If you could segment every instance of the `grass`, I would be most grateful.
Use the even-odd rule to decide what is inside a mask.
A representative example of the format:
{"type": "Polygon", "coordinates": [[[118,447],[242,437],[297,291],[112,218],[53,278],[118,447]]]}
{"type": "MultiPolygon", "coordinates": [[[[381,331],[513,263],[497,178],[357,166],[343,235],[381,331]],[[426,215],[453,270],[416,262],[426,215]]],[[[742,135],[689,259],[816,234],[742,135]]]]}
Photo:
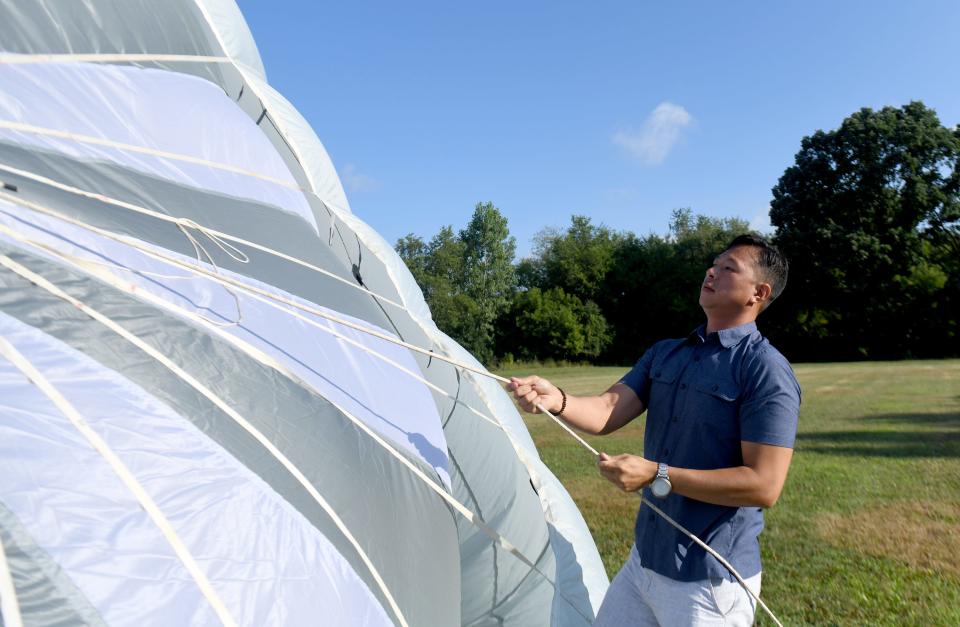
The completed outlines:
{"type": "MultiPolygon", "coordinates": [[[[960,625],[960,360],[798,365],[795,369],[804,393],[796,451],[781,501],[766,514],[766,529],[761,538],[764,567],[763,598],[784,624],[849,625],[960,625]]],[[[527,424],[543,458],[578,503],[594,537],[608,573],[612,577],[629,554],[637,497],[621,493],[599,476],[588,453],[546,417],[526,415],[527,424]]],[[[621,376],[627,368],[561,367],[536,371],[574,395],[600,392],[621,376]]],[[[612,453],[642,451],[643,419],[612,435],[589,439],[597,449],[612,453]]],[[[506,376],[530,373],[503,369],[506,376]]],[[[758,624],[773,624],[761,615],[758,624]]]]}

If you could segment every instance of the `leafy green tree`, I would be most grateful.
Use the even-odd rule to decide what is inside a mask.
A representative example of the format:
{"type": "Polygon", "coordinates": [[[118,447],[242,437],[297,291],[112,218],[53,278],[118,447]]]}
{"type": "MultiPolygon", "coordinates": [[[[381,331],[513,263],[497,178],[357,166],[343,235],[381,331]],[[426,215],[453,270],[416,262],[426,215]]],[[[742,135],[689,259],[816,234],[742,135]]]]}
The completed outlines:
{"type": "Polygon", "coordinates": [[[508,221],[491,202],[477,204],[471,220],[458,236],[463,249],[463,293],[472,299],[476,305],[475,314],[462,333],[463,343],[480,361],[489,362],[494,358],[493,348],[496,319],[505,311],[516,288],[516,275],[513,263],[516,247],[515,238],[509,234],[508,221]]]}
{"type": "Polygon", "coordinates": [[[736,218],[716,218],[693,214],[690,209],[674,210],[668,237],[650,235],[642,239],[632,234],[622,237],[616,248],[612,265],[613,270],[606,275],[598,304],[615,331],[615,337],[603,358],[610,363],[628,363],[636,359],[654,342],[667,337],[682,337],[704,321],[704,315],[698,304],[699,289],[706,269],[716,254],[722,251],[733,238],[748,231],[747,222],[736,218]]]}
{"type": "Polygon", "coordinates": [[[398,240],[394,247],[399,256],[403,260],[426,297],[425,284],[429,275],[427,268],[429,260],[428,247],[422,238],[412,233],[410,233],[398,240]]]}
{"type": "Polygon", "coordinates": [[[803,138],[794,162],[774,186],[770,217],[777,230],[776,241],[792,261],[790,283],[781,303],[771,310],[786,335],[793,356],[805,358],[896,357],[957,351],[958,257],[960,253],[960,173],[960,129],[946,129],[933,111],[917,101],[901,107],[886,107],[877,111],[864,108],[845,119],[838,129],[803,138]]]}
{"type": "Polygon", "coordinates": [[[524,325],[523,329],[539,340],[516,354],[525,359],[549,358],[568,359],[596,359],[610,344],[613,331],[596,302],[601,296],[606,275],[614,269],[616,247],[624,236],[603,226],[593,225],[588,216],[572,215],[569,227],[562,231],[548,227],[535,236],[533,257],[520,261],[517,267],[518,283],[528,293],[518,294],[511,311],[524,325]],[[533,320],[544,324],[550,320],[556,327],[556,331],[535,330],[533,320]],[[534,313],[522,314],[520,307],[534,307],[534,313]]]}
{"type": "Polygon", "coordinates": [[[547,359],[574,360],[592,359],[599,356],[612,339],[612,333],[598,306],[591,301],[583,302],[575,295],[565,293],[562,288],[553,288],[545,291],[535,287],[528,290],[518,292],[505,316],[505,323],[500,325],[498,342],[500,355],[509,353],[523,360],[547,359]]]}
{"type": "Polygon", "coordinates": [[[521,259],[516,265],[516,276],[518,288],[523,289],[529,289],[535,287],[544,288],[547,283],[543,261],[537,256],[527,258],[521,259]]]}
{"type": "Polygon", "coordinates": [[[444,226],[427,244],[418,236],[410,234],[398,240],[395,248],[410,270],[421,289],[430,308],[435,324],[454,338],[461,337],[469,326],[468,322],[477,308],[470,297],[465,294],[462,282],[464,257],[463,245],[454,233],[452,227],[444,226]]]}
{"type": "Polygon", "coordinates": [[[469,224],[456,234],[451,226],[445,226],[427,243],[412,233],[398,240],[395,248],[410,270],[422,291],[438,327],[462,344],[482,361],[492,362],[495,324],[498,317],[508,308],[517,284],[514,266],[515,240],[509,233],[507,220],[492,203],[478,203],[469,224]]]}
{"type": "Polygon", "coordinates": [[[602,226],[592,225],[589,217],[581,215],[572,215],[570,225],[563,233],[552,229],[545,229],[536,236],[534,252],[540,274],[530,273],[539,282],[532,285],[544,288],[560,287],[584,301],[596,299],[606,275],[613,267],[615,250],[621,236],[602,226]]]}

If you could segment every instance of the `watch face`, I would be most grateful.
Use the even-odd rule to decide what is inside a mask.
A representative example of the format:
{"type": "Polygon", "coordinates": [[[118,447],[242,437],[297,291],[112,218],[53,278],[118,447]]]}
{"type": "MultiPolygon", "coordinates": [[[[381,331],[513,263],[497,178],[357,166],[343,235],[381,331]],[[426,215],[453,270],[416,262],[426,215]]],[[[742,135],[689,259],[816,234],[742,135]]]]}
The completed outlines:
{"type": "Polygon", "coordinates": [[[670,493],[672,486],[668,480],[658,477],[651,484],[651,491],[654,496],[658,498],[664,498],[670,493]]]}

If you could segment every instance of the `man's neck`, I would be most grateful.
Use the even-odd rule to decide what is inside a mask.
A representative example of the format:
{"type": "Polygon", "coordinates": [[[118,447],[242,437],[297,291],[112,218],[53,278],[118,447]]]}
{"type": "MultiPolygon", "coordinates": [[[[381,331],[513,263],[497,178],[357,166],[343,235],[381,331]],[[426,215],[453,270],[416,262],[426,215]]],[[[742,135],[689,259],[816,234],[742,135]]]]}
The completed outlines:
{"type": "Polygon", "coordinates": [[[708,334],[740,326],[755,321],[757,316],[751,313],[728,317],[715,315],[707,315],[706,332],[708,334]]]}

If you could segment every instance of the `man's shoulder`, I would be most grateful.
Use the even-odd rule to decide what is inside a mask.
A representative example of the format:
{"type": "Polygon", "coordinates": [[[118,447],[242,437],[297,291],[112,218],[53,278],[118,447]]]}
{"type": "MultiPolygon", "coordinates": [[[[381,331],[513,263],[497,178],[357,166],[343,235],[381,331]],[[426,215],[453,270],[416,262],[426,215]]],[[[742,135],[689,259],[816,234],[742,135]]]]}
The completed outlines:
{"type": "Polygon", "coordinates": [[[767,338],[757,332],[750,339],[743,354],[742,373],[750,377],[758,377],[773,374],[779,379],[784,379],[791,382],[799,388],[793,368],[789,361],[777,348],[773,346],[767,338]]]}
{"type": "Polygon", "coordinates": [[[767,365],[785,366],[789,369],[792,369],[789,361],[767,338],[758,331],[751,336],[746,344],[745,359],[755,360],[767,365]]]}

